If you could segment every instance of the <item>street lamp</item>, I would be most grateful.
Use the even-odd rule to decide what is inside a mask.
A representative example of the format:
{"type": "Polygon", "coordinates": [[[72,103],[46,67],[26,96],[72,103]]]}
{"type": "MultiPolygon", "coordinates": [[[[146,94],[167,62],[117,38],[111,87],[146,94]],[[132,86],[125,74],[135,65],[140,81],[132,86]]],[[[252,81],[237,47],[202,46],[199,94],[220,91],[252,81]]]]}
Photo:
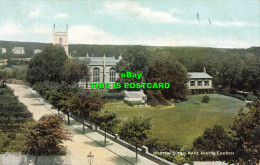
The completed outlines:
{"type": "Polygon", "coordinates": [[[92,165],[94,157],[94,156],[91,152],[90,150],[90,152],[87,156],[88,160],[90,165],[92,165]]]}

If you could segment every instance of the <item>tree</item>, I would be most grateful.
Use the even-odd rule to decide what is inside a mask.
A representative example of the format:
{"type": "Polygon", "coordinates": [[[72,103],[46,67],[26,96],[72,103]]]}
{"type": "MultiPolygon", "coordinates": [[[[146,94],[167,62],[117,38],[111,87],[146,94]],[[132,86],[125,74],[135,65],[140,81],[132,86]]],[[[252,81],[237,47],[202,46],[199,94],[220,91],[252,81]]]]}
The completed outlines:
{"type": "Polygon", "coordinates": [[[64,70],[63,71],[63,80],[69,84],[71,84],[79,82],[81,79],[88,80],[88,69],[87,62],[76,60],[69,59],[65,66],[64,70]]]}
{"type": "Polygon", "coordinates": [[[85,123],[84,125],[85,120],[90,118],[91,113],[100,111],[103,106],[104,106],[105,102],[105,100],[100,98],[100,97],[88,95],[89,94],[81,94],[77,97],[73,97],[73,98],[70,105],[70,109],[79,115],[83,120],[83,133],[85,133],[85,123]]]}
{"type": "Polygon", "coordinates": [[[244,65],[242,70],[241,73],[241,80],[239,84],[239,89],[243,91],[253,91],[256,95],[258,90],[259,92],[260,88],[260,76],[259,78],[260,72],[260,58],[257,58],[257,56],[253,54],[249,53],[248,55],[247,53],[243,59],[245,61],[245,65],[244,65]]]}
{"type": "MultiPolygon", "coordinates": [[[[199,137],[194,140],[193,145],[193,149],[196,151],[203,151],[207,152],[211,151],[220,152],[234,152],[235,150],[236,145],[235,141],[223,128],[223,127],[215,125],[212,129],[210,128],[206,128],[202,136],[199,137]]],[[[233,160],[234,158],[234,156],[226,155],[220,155],[222,156],[214,155],[209,155],[211,156],[203,155],[198,155],[200,156],[195,156],[195,159],[200,160],[233,160]]]]}
{"type": "Polygon", "coordinates": [[[249,111],[247,112],[243,112],[243,110],[240,111],[238,115],[235,119],[232,128],[235,131],[234,138],[236,138],[238,144],[236,150],[236,157],[237,163],[244,164],[255,164],[259,163],[260,157],[260,138],[258,137],[257,136],[255,131],[258,126],[259,129],[260,125],[260,101],[258,100],[249,107],[249,111]]]}
{"type": "Polygon", "coordinates": [[[50,116],[46,115],[48,116],[43,116],[39,121],[35,128],[28,134],[25,140],[26,150],[25,152],[31,154],[38,156],[43,155],[50,155],[65,154],[64,147],[62,146],[63,140],[69,140],[70,138],[69,134],[64,131],[62,127],[62,118],[51,115],[50,116]]]}
{"type": "Polygon", "coordinates": [[[145,80],[145,75],[147,70],[149,55],[148,56],[149,51],[144,47],[140,46],[135,46],[133,47],[129,47],[126,52],[125,52],[121,61],[116,65],[116,69],[119,74],[119,78],[117,81],[117,82],[122,83],[139,83],[145,80]],[[138,73],[142,73],[142,77],[139,79],[132,78],[124,79],[126,78],[121,78],[121,73],[125,73],[127,72],[138,73]]]}
{"type": "Polygon", "coordinates": [[[234,152],[234,155],[222,155],[218,157],[208,157],[206,156],[194,158],[201,160],[201,159],[206,160],[221,160],[225,161],[229,163],[238,163],[243,165],[252,164],[258,164],[260,157],[260,139],[256,133],[256,128],[260,128],[260,101],[258,100],[249,106],[249,111],[247,112],[240,111],[238,115],[235,119],[232,126],[232,131],[226,132],[223,128],[219,126],[215,126],[213,129],[207,128],[203,134],[203,136],[196,139],[193,143],[193,149],[201,151],[221,151],[234,152]]]}
{"type": "Polygon", "coordinates": [[[63,83],[57,85],[57,89],[52,90],[51,96],[50,97],[50,101],[54,108],[57,108],[58,112],[60,111],[64,112],[67,116],[68,122],[69,125],[70,123],[70,114],[71,110],[70,108],[73,101],[72,97],[77,97],[78,95],[77,96],[78,89],[63,82],[63,83]]]}
{"type": "Polygon", "coordinates": [[[64,66],[67,60],[67,56],[65,51],[62,47],[55,45],[50,44],[44,48],[42,52],[33,57],[30,62],[29,65],[26,78],[28,82],[32,85],[36,83],[37,82],[42,82],[46,80],[57,82],[61,82],[62,78],[62,72],[64,68],[64,66]]]}
{"type": "Polygon", "coordinates": [[[242,66],[245,65],[244,63],[239,57],[235,56],[227,56],[229,57],[225,57],[220,61],[221,65],[220,63],[218,70],[218,73],[214,79],[214,81],[215,81],[225,89],[229,89],[230,92],[233,92],[240,88],[239,87],[242,77],[241,79],[242,66]]]}
{"type": "Polygon", "coordinates": [[[121,138],[134,145],[135,145],[136,149],[136,164],[137,162],[137,155],[138,155],[137,151],[138,147],[142,146],[148,139],[148,135],[150,134],[151,128],[151,120],[152,119],[148,118],[147,119],[140,116],[139,118],[135,117],[132,118],[134,119],[129,119],[123,123],[123,125],[120,130],[119,132],[120,138],[121,138]]]}
{"type": "Polygon", "coordinates": [[[177,61],[176,60],[173,56],[167,52],[154,52],[154,54],[149,64],[147,73],[146,78],[146,82],[159,83],[169,83],[171,88],[167,89],[160,89],[163,95],[166,99],[173,99],[171,98],[178,99],[183,99],[186,97],[187,91],[187,72],[183,65],[177,61]]]}
{"type": "Polygon", "coordinates": [[[106,112],[102,112],[94,114],[93,119],[96,125],[97,124],[102,129],[105,131],[105,136],[104,143],[106,146],[106,134],[107,132],[114,133],[116,132],[116,128],[118,123],[120,122],[118,121],[120,120],[116,119],[116,113],[114,112],[104,111],[106,112]]]}

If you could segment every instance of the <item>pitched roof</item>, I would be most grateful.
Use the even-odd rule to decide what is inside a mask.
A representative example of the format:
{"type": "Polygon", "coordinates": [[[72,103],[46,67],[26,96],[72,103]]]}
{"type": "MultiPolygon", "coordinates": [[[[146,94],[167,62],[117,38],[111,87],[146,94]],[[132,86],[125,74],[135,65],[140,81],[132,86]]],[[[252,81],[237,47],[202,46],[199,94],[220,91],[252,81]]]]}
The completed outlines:
{"type": "Polygon", "coordinates": [[[145,96],[147,96],[142,92],[144,91],[125,91],[124,94],[125,92],[125,97],[132,98],[141,98],[145,96]]]}
{"type": "Polygon", "coordinates": [[[206,73],[202,72],[188,72],[189,78],[194,79],[192,78],[196,79],[197,77],[197,79],[202,78],[206,78],[210,79],[214,77],[212,77],[206,73]]]}
{"type": "Polygon", "coordinates": [[[120,60],[121,59],[117,59],[114,57],[104,57],[106,58],[102,57],[73,57],[76,59],[83,61],[85,60],[88,61],[89,65],[103,65],[104,63],[104,58],[105,60],[106,65],[116,65],[120,60]]]}
{"type": "Polygon", "coordinates": [[[15,47],[12,49],[19,50],[23,50],[25,48],[23,47],[15,47]]]}

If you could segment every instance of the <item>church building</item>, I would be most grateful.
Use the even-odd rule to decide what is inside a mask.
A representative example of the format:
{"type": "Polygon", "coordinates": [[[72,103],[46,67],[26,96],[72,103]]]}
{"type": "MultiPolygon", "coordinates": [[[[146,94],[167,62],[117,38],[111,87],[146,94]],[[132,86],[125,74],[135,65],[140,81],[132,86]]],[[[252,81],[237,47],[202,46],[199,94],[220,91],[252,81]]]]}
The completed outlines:
{"type": "Polygon", "coordinates": [[[89,69],[90,77],[88,82],[84,81],[80,81],[79,84],[79,86],[84,88],[85,89],[92,89],[90,83],[109,83],[111,88],[109,89],[112,89],[113,85],[114,84],[118,77],[118,73],[116,73],[115,65],[122,59],[121,55],[117,58],[114,57],[116,56],[110,57],[106,57],[105,55],[102,57],[89,57],[89,55],[86,56],[88,57],[74,57],[74,59],[77,59],[82,61],[86,61],[89,67],[89,69]]]}
{"type": "Polygon", "coordinates": [[[63,47],[64,48],[67,55],[68,56],[69,56],[68,47],[68,25],[66,25],[66,31],[64,32],[56,32],[55,29],[55,24],[54,24],[52,34],[52,38],[53,40],[52,44],[55,45],[59,45],[63,47]]]}

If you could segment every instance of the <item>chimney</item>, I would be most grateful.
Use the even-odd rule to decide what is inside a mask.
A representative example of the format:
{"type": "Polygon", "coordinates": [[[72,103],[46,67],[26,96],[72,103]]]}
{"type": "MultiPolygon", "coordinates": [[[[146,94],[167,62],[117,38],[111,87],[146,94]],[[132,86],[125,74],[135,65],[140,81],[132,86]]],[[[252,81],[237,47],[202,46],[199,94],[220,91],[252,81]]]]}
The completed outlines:
{"type": "Polygon", "coordinates": [[[203,72],[206,73],[206,67],[203,67],[203,72]]]}

